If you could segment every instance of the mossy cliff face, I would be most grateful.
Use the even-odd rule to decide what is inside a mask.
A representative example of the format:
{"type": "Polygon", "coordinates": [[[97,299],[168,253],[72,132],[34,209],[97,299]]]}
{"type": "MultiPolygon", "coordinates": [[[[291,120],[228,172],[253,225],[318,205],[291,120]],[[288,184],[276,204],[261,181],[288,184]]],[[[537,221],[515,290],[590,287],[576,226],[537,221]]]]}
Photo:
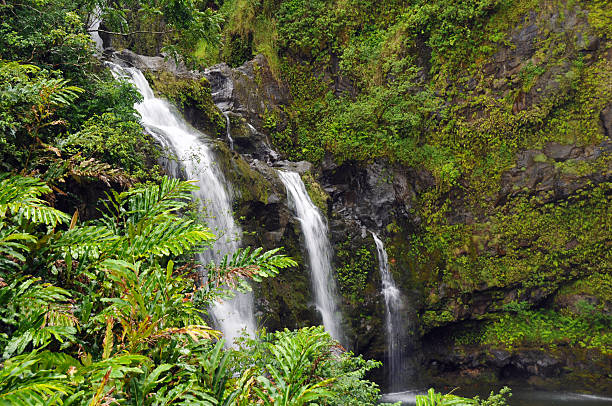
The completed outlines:
{"type": "MultiPolygon", "coordinates": [[[[333,2],[284,2],[275,16],[284,35],[278,50],[286,58],[280,68],[291,95],[279,125],[272,113],[261,128],[283,156],[314,161],[316,178],[328,196],[327,209],[336,255],[336,268],[350,331],[361,352],[383,358],[383,338],[369,336],[368,327],[382,324],[382,313],[376,269],[371,262],[374,244],[363,237],[370,229],[385,237],[395,279],[413,303],[412,330],[426,342],[436,342],[423,352],[422,363],[428,368],[437,363],[449,371],[471,377],[554,376],[557,381],[584,385],[569,354],[582,347],[590,354],[598,354],[596,365],[612,367],[606,347],[610,345],[610,299],[600,291],[585,293],[574,287],[595,284],[609,286],[610,254],[610,139],[612,124],[612,51],[609,40],[609,5],[605,2],[533,1],[490,2],[470,11],[473,4],[465,1],[454,14],[454,6],[435,0],[429,8],[396,4],[369,10],[369,3],[333,2]],[[537,348],[555,350],[559,374],[548,368],[533,368],[531,362],[494,363],[485,349],[504,349],[517,359],[537,348]],[[482,361],[453,361],[452,353],[471,349],[484,350],[482,361]],[[568,296],[573,301],[590,303],[591,308],[573,312],[561,305],[568,296]],[[370,321],[357,329],[361,315],[376,315],[370,321]],[[361,302],[352,298],[361,289],[364,293],[361,302]],[[447,362],[439,357],[440,350],[446,350],[447,362]],[[297,26],[302,34],[291,36],[297,26]]],[[[592,379],[606,381],[605,368],[595,367],[592,379]]]]}
{"type": "MultiPolygon", "coordinates": [[[[244,243],[270,247],[282,246],[303,264],[299,227],[287,206],[284,188],[267,164],[278,165],[281,156],[315,163],[304,180],[314,201],[328,219],[335,253],[334,263],[349,340],[357,351],[383,360],[385,356],[384,315],[374,242],[367,231],[375,231],[385,242],[394,278],[410,304],[407,327],[415,340],[423,369],[434,383],[506,379],[543,385],[563,385],[609,390],[612,298],[610,223],[612,104],[612,49],[604,2],[533,1],[491,2],[464,24],[470,32],[438,37],[435,25],[414,28],[420,22],[395,16],[386,6],[365,22],[376,25],[365,42],[350,23],[368,14],[357,7],[344,27],[335,20],[326,25],[313,24],[317,42],[295,42],[300,47],[286,54],[278,81],[261,56],[236,70],[223,65],[210,68],[205,74],[211,84],[211,97],[229,116],[236,151],[220,146],[219,156],[235,190],[236,212],[249,234],[244,243]],[[405,72],[416,73],[405,80],[405,72]]],[[[306,269],[290,270],[258,287],[260,318],[269,328],[292,327],[317,322],[306,269]]],[[[325,16],[331,18],[345,6],[338,5],[325,16]]],[[[297,22],[284,15],[285,29],[297,22]]],[[[313,2],[327,10],[326,2],[313,2]]]]}

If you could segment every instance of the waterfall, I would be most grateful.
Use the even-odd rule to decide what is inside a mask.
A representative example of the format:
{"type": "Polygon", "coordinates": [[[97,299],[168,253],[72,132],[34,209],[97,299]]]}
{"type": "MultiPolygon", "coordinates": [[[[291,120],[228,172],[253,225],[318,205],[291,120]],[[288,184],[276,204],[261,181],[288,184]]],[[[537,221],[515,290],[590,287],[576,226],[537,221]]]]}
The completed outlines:
{"type": "Polygon", "coordinates": [[[88,30],[91,38],[95,45],[96,54],[101,55],[104,49],[103,41],[99,34],[98,30],[102,22],[101,17],[102,12],[99,6],[96,6],[90,16],[90,20],[88,24],[88,30]]]}
{"type": "Polygon", "coordinates": [[[279,176],[286,188],[290,205],[301,225],[309,261],[316,308],[321,314],[325,330],[335,339],[342,342],[344,338],[341,328],[341,317],[337,302],[338,297],[331,267],[332,250],[328,235],[328,229],[323,217],[311,200],[301,179],[299,174],[295,172],[278,171],[279,176]]]}
{"type": "Polygon", "coordinates": [[[371,232],[376,245],[380,272],[382,283],[382,293],[384,298],[386,311],[385,317],[388,361],[388,380],[391,391],[405,390],[406,377],[407,373],[405,364],[404,347],[406,343],[406,334],[405,330],[406,326],[402,322],[402,313],[406,310],[399,290],[396,285],[390,270],[387,254],[383,243],[377,235],[371,232]]]}
{"type": "MultiPolygon", "coordinates": [[[[195,198],[207,215],[209,228],[219,237],[211,249],[199,255],[199,259],[204,265],[213,262],[217,263],[224,255],[232,253],[239,248],[241,231],[233,218],[229,185],[218,167],[206,136],[189,126],[173,107],[167,102],[154,96],[153,92],[142,72],[135,68],[124,68],[114,64],[110,64],[114,75],[127,79],[137,88],[144,98],[142,102],[135,105],[136,110],[141,114],[143,127],[176,157],[176,161],[170,161],[166,168],[174,176],[179,178],[182,172],[189,179],[195,180],[200,189],[193,192],[195,198]]],[[[249,335],[253,335],[256,327],[253,311],[253,296],[251,292],[244,294],[238,294],[232,299],[213,305],[211,312],[216,325],[220,328],[229,344],[245,329],[249,335]]]]}
{"type": "Polygon", "coordinates": [[[224,116],[226,120],[226,136],[228,140],[230,147],[230,148],[233,152],[234,149],[234,143],[233,139],[231,135],[231,124],[229,115],[227,112],[221,111],[224,116]]]}

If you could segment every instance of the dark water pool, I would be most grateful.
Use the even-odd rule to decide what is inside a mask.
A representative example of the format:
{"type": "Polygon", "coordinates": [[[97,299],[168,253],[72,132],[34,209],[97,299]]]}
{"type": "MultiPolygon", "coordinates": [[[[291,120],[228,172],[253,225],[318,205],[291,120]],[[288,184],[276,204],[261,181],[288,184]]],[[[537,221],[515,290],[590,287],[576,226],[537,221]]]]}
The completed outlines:
{"type": "MultiPolygon", "coordinates": [[[[612,406],[612,397],[582,394],[566,392],[554,392],[524,389],[513,389],[509,404],[511,406],[608,406],[612,406]]],[[[424,394],[423,391],[410,390],[409,391],[387,394],[383,396],[383,402],[391,403],[398,402],[402,402],[402,405],[413,405],[416,403],[415,398],[417,394],[424,394]]]]}

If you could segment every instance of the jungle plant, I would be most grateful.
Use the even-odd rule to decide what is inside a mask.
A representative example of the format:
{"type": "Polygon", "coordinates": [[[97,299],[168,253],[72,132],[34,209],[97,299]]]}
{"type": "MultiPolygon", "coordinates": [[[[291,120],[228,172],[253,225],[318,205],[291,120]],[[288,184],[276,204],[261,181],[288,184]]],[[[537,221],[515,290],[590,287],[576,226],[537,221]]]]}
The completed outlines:
{"type": "Polygon", "coordinates": [[[468,406],[472,405],[477,406],[507,406],[506,396],[511,397],[511,392],[508,387],[504,387],[497,393],[491,392],[489,398],[481,400],[478,396],[472,399],[456,396],[451,393],[444,395],[436,391],[432,388],[429,389],[426,395],[416,395],[416,406],[468,406]]]}
{"type": "MultiPolygon", "coordinates": [[[[0,218],[1,224],[0,255],[3,261],[0,270],[0,346],[3,362],[3,373],[0,377],[0,403],[43,404],[100,404],[122,399],[139,404],[166,404],[195,401],[209,405],[232,404],[240,389],[230,382],[227,367],[228,353],[224,352],[219,332],[208,327],[203,316],[212,300],[218,300],[220,292],[208,288],[206,295],[198,295],[193,270],[198,267],[187,258],[197,249],[203,249],[214,237],[205,227],[179,212],[187,209],[193,187],[190,183],[164,177],[159,185],[141,185],[125,192],[110,192],[100,219],[79,225],[77,213],[71,217],[49,206],[42,196],[52,191],[42,180],[20,176],[5,176],[0,182],[0,218]],[[62,284],[65,288],[56,286],[48,281],[62,284]],[[176,268],[175,260],[183,264],[176,268]],[[212,380],[203,379],[208,373],[212,380]]],[[[218,265],[209,265],[218,282],[244,290],[248,285],[242,279],[259,279],[276,274],[280,268],[292,266],[295,262],[273,251],[243,249],[218,265]]]]}
{"type": "Polygon", "coordinates": [[[315,358],[326,345],[326,333],[312,329],[305,329],[294,335],[285,334],[278,337],[278,341],[269,345],[269,350],[273,355],[278,367],[271,364],[266,365],[266,369],[273,379],[273,381],[264,376],[256,378],[261,387],[254,387],[253,389],[267,406],[299,406],[324,399],[333,396],[333,392],[326,387],[336,380],[336,377],[320,380],[313,380],[312,372],[310,368],[315,358]]]}

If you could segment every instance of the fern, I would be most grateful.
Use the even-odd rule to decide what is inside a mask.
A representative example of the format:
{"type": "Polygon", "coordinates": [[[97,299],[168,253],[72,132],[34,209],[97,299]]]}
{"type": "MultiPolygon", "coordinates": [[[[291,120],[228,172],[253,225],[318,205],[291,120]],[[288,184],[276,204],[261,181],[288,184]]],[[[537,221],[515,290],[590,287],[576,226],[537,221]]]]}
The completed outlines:
{"type": "Polygon", "coordinates": [[[58,210],[48,207],[48,203],[39,197],[52,191],[45,183],[38,179],[34,178],[18,176],[11,176],[0,180],[0,218],[4,218],[8,216],[14,217],[16,221],[20,222],[24,220],[37,224],[42,224],[54,227],[59,223],[67,223],[71,218],[66,214],[58,210]]]}
{"type": "Polygon", "coordinates": [[[107,260],[102,263],[102,267],[107,271],[109,278],[121,287],[121,297],[107,298],[101,300],[109,305],[97,317],[100,322],[108,317],[114,318],[122,328],[121,336],[125,346],[132,351],[138,351],[148,348],[149,344],[164,339],[169,339],[175,336],[188,336],[194,340],[218,338],[221,333],[206,326],[202,317],[202,309],[195,307],[193,301],[189,299],[193,282],[173,274],[173,262],[169,263],[164,273],[158,268],[140,270],[141,263],[133,264],[119,260],[107,260]]]}
{"type": "Polygon", "coordinates": [[[61,404],[61,395],[71,394],[72,388],[64,382],[66,375],[58,373],[53,369],[45,367],[44,359],[47,353],[39,353],[35,351],[29,354],[8,359],[0,367],[0,405],[48,405],[61,404]]]}
{"type": "Polygon", "coordinates": [[[280,336],[277,342],[268,346],[280,369],[270,364],[266,367],[273,381],[264,376],[256,378],[261,387],[254,387],[253,389],[266,406],[299,406],[334,396],[334,392],[327,388],[337,379],[337,377],[311,382],[312,377],[306,373],[312,370],[311,365],[315,356],[320,354],[328,346],[327,335],[320,327],[301,329],[297,334],[289,334],[289,332],[280,336]]]}
{"type": "Polygon", "coordinates": [[[168,256],[172,255],[177,256],[182,254],[203,243],[209,242],[214,240],[214,235],[208,231],[205,227],[190,220],[182,218],[169,218],[156,221],[144,222],[144,218],[138,226],[133,237],[126,240],[126,252],[135,259],[151,256],[168,256]]]}
{"type": "Polygon", "coordinates": [[[297,263],[291,258],[283,254],[278,254],[282,248],[275,249],[263,252],[261,247],[254,249],[247,247],[248,248],[239,249],[230,256],[226,254],[218,266],[210,265],[208,267],[207,284],[204,286],[211,291],[224,287],[241,292],[245,292],[251,290],[248,280],[259,282],[266,278],[276,276],[281,269],[297,266],[297,263]]]}
{"type": "Polygon", "coordinates": [[[108,196],[108,200],[103,203],[106,210],[104,219],[107,224],[113,223],[117,226],[126,227],[130,224],[135,227],[139,224],[146,224],[142,219],[168,218],[179,213],[191,200],[191,192],[198,188],[191,183],[168,177],[161,178],[160,185],[148,185],[138,186],[121,193],[113,192],[108,196]]]}
{"type": "Polygon", "coordinates": [[[49,284],[41,284],[39,278],[22,277],[14,279],[10,284],[0,287],[0,309],[1,321],[13,329],[10,339],[5,344],[3,357],[7,358],[14,354],[21,354],[29,344],[36,348],[44,346],[53,339],[62,342],[66,340],[73,340],[76,329],[77,322],[72,312],[72,308],[69,302],[70,294],[65,290],[49,284]]]}
{"type": "Polygon", "coordinates": [[[74,102],[80,93],[84,92],[84,89],[74,86],[68,86],[69,80],[61,78],[46,78],[39,81],[38,85],[40,90],[39,90],[42,100],[50,105],[57,106],[63,106],[71,104],[74,102]]]}
{"type": "Polygon", "coordinates": [[[36,241],[36,238],[32,235],[28,233],[23,233],[18,227],[12,226],[0,221],[0,266],[3,265],[7,268],[16,266],[18,261],[24,262],[26,259],[24,255],[29,251],[28,243],[32,243],[36,241]]]}
{"type": "Polygon", "coordinates": [[[437,393],[434,389],[430,388],[427,395],[416,395],[416,406],[468,406],[475,405],[478,403],[473,400],[459,397],[451,394],[443,395],[441,393],[437,393]]]}

